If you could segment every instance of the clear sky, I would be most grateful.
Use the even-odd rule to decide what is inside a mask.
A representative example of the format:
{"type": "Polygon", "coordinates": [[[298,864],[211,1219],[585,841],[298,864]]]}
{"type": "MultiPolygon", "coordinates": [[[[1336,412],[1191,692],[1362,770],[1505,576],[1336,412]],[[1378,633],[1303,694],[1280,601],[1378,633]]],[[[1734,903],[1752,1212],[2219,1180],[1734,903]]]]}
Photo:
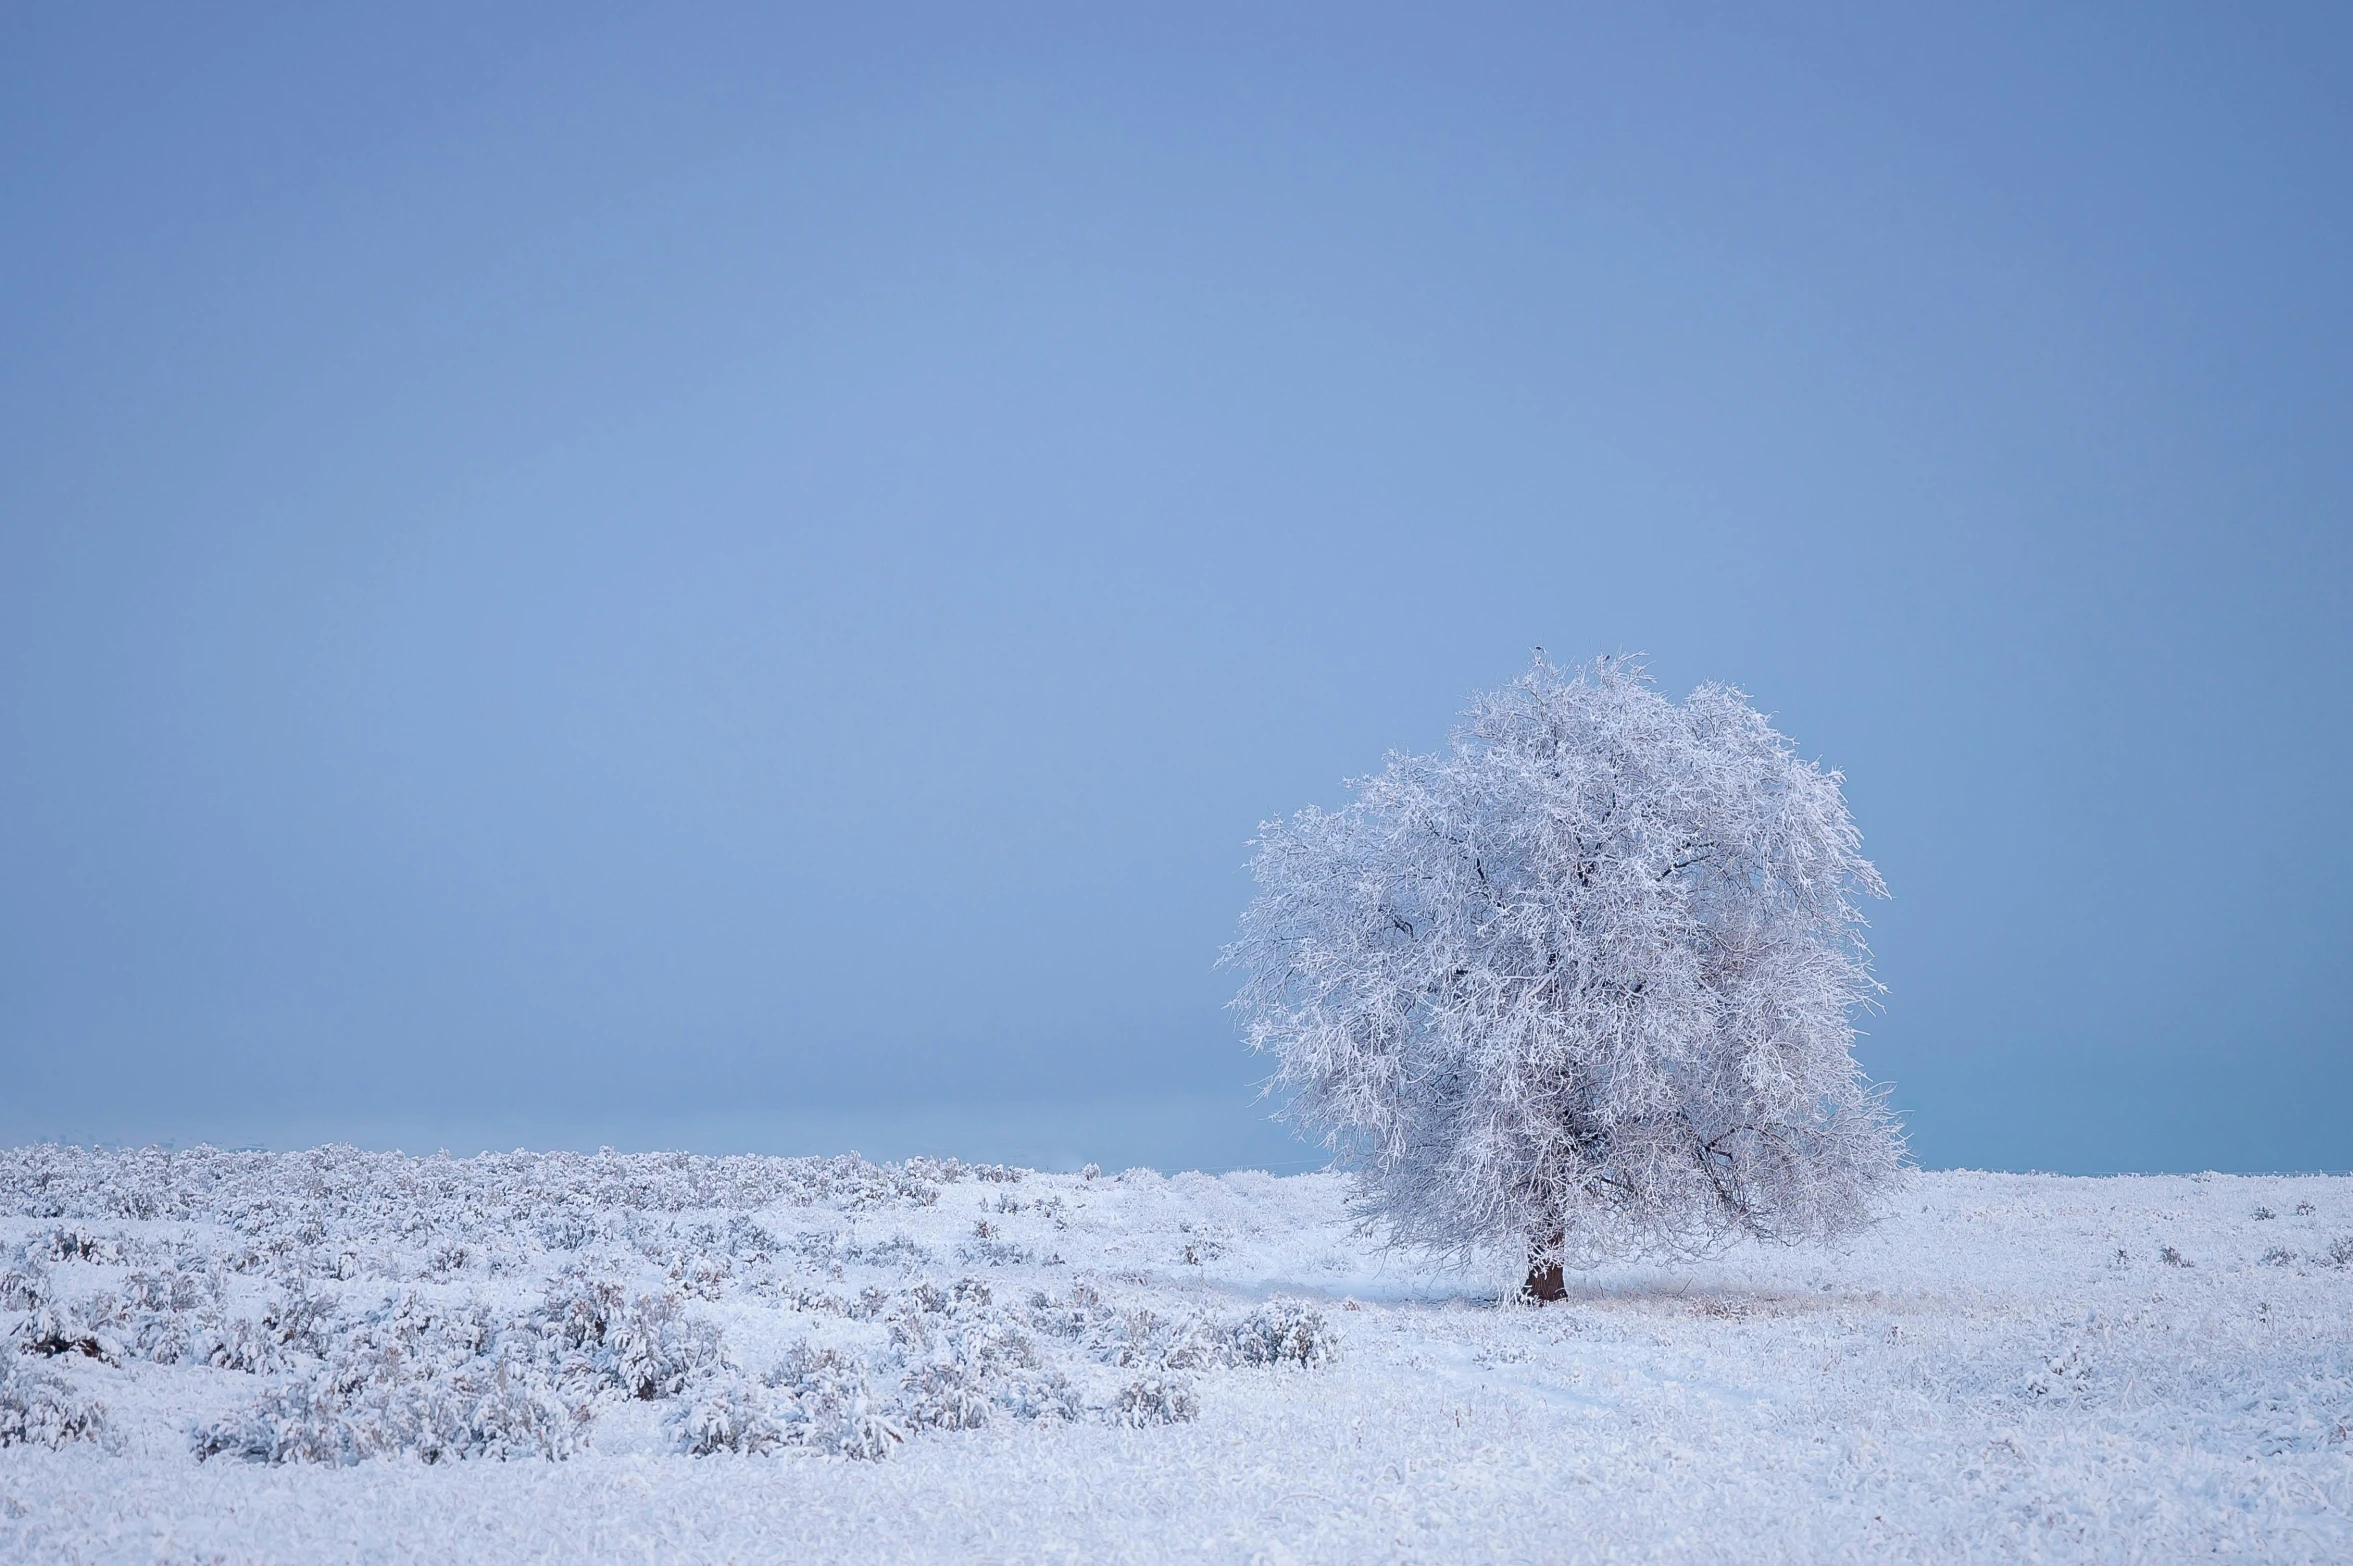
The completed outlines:
{"type": "Polygon", "coordinates": [[[493,7],[14,7],[0,27],[0,1138],[704,1148],[1294,1167],[1313,1156],[1261,1122],[1214,959],[1248,893],[1245,840],[1398,749],[1435,747],[1464,696],[1550,654],[1642,651],[1669,692],[1728,679],[1834,767],[1896,898],[1873,911],[1887,1006],[1861,1046],[1930,1163],[2098,1170],[2353,1167],[2353,745],[2353,27],[2344,8],[1551,6],[493,7]]]}

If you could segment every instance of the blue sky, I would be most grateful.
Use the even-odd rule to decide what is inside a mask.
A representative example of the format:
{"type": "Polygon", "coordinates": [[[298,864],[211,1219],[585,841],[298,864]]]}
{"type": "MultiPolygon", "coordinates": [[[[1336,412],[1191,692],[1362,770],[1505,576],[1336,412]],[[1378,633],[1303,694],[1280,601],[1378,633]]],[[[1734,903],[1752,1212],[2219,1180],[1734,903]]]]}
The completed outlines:
{"type": "Polygon", "coordinates": [[[1887,1005],[1861,1046],[1931,1164],[2094,1170],[2353,1167],[2353,935],[2345,806],[2353,663],[2353,32],[2334,8],[1182,8],[497,8],[19,11],[0,61],[0,1137],[451,1146],[539,1143],[1298,1166],[1313,1156],[1262,1122],[1213,959],[1248,894],[1245,839],[1397,749],[1436,746],[1461,700],[1527,659],[1641,650],[1669,690],[1729,679],[1832,766],[1896,897],[1873,912],[1887,1005]]]}

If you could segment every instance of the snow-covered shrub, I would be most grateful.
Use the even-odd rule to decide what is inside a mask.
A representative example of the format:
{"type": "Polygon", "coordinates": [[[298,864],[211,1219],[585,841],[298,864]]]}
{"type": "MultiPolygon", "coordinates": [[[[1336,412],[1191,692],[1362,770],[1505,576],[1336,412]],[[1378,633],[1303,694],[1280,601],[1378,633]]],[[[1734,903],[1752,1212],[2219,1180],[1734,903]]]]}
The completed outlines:
{"type": "Polygon", "coordinates": [[[194,1313],[218,1306],[223,1293],[219,1279],[207,1269],[190,1271],[176,1264],[159,1269],[134,1271],[119,1285],[118,1296],[121,1308],[127,1313],[142,1315],[172,1315],[194,1313]]]}
{"type": "Polygon", "coordinates": [[[628,1300],[619,1284],[573,1269],[551,1279],[546,1295],[529,1320],[545,1355],[569,1380],[614,1386],[632,1398],[650,1400],[676,1395],[697,1375],[719,1369],[724,1361],[723,1337],[714,1326],[686,1316],[675,1296],[643,1294],[628,1300]]]}
{"type": "Polygon", "coordinates": [[[2046,1355],[2040,1369],[2029,1376],[2023,1389],[2027,1396],[2035,1398],[2064,1398],[2085,1396],[2094,1384],[2095,1370],[2092,1349],[2088,1342],[2070,1342],[2046,1355]]]}
{"type": "Polygon", "coordinates": [[[956,1261],[968,1265],[976,1264],[996,1267],[1029,1264],[1036,1260],[1034,1251],[1002,1237],[992,1224],[983,1219],[975,1224],[972,1238],[958,1244],[955,1251],[956,1261]]]}
{"type": "Polygon", "coordinates": [[[141,1358],[164,1364],[209,1360],[219,1315],[217,1282],[204,1272],[190,1273],[175,1266],[161,1270],[133,1272],[112,1294],[94,1294],[68,1310],[45,1306],[35,1327],[38,1340],[27,1345],[33,1352],[56,1353],[70,1349],[104,1359],[141,1358]]]}
{"type": "Polygon", "coordinates": [[[618,1283],[589,1275],[585,1268],[573,1267],[551,1279],[531,1320],[545,1346],[555,1355],[594,1355],[604,1348],[610,1327],[625,1307],[625,1291],[618,1283]]]}
{"type": "Polygon", "coordinates": [[[34,1445],[55,1448],[74,1441],[99,1440],[107,1434],[108,1422],[104,1406],[76,1395],[64,1379],[49,1371],[24,1364],[14,1354],[0,1354],[0,1448],[16,1445],[34,1445]]]}
{"type": "Polygon", "coordinates": [[[1019,1368],[1001,1377],[992,1388],[995,1404],[1020,1422],[1076,1422],[1085,1410],[1079,1391],[1062,1371],[1042,1364],[1019,1368]]]}
{"type": "Polygon", "coordinates": [[[501,1324],[482,1306],[445,1304],[415,1291],[406,1291],[370,1310],[340,1322],[323,1356],[329,1382],[347,1389],[368,1384],[384,1385],[406,1380],[463,1375],[500,1354],[501,1324]]]}
{"type": "Polygon", "coordinates": [[[713,1301],[722,1300],[733,1277],[733,1268],[728,1258],[719,1256],[675,1262],[667,1270],[669,1279],[688,1296],[713,1301]]]}
{"type": "Polygon", "coordinates": [[[1121,1312],[1103,1333],[1097,1335],[1098,1352],[1101,1358],[1124,1368],[1143,1367],[1177,1370],[1212,1368],[1228,1362],[1230,1339],[1198,1314],[1168,1316],[1140,1307],[1121,1312]]]}
{"type": "Polygon", "coordinates": [[[121,1364],[125,1356],[124,1346],[103,1320],[93,1321],[91,1303],[74,1306],[43,1305],[18,1327],[18,1341],[24,1354],[48,1357],[79,1355],[113,1365],[121,1364]]]}
{"type": "Polygon", "coordinates": [[[909,1269],[931,1266],[936,1259],[930,1248],[908,1236],[895,1233],[882,1241],[863,1243],[853,1241],[839,1246],[837,1252],[839,1260],[873,1266],[889,1266],[909,1269]]]}
{"type": "Polygon", "coordinates": [[[792,1446],[863,1461],[887,1457],[911,1428],[970,1429],[985,1423],[994,1404],[983,1387],[984,1372],[974,1363],[950,1359],[928,1363],[907,1377],[906,1396],[896,1410],[884,1407],[873,1395],[867,1363],[840,1350],[815,1348],[803,1341],[754,1385],[734,1376],[701,1382],[663,1422],[676,1449],[697,1457],[723,1451],[759,1454],[792,1446]]]}
{"type": "Polygon", "coordinates": [[[326,1354],[341,1303],[335,1296],[315,1294],[298,1285],[265,1310],[260,1325],[280,1346],[295,1352],[315,1356],[326,1354]]]}
{"type": "Polygon", "coordinates": [[[871,1399],[865,1364],[834,1349],[814,1349],[806,1341],[796,1344],[762,1379],[765,1386],[783,1395],[783,1426],[787,1444],[808,1446],[853,1459],[880,1460],[905,1438],[901,1431],[871,1399]]]}
{"type": "Polygon", "coordinates": [[[539,1238],[549,1249],[563,1251],[578,1251],[599,1239],[598,1225],[593,1215],[567,1214],[542,1222],[538,1228],[539,1238]]]}
{"type": "Polygon", "coordinates": [[[1042,1290],[1031,1292],[1025,1316],[1035,1330],[1066,1338],[1077,1338],[1085,1335],[1103,1312],[1104,1302],[1099,1292],[1086,1281],[1074,1282],[1058,1296],[1042,1290]]]}
{"type": "Polygon", "coordinates": [[[1178,1258],[1183,1265],[1202,1266],[1223,1256],[1228,1248],[1225,1242],[1214,1234],[1193,1232],[1194,1226],[1188,1223],[1180,1226],[1180,1231],[1185,1235],[1178,1258]]]}
{"type": "Polygon", "coordinates": [[[665,1418],[664,1425],[676,1450],[694,1456],[706,1456],[723,1451],[751,1454],[768,1454],[790,1443],[785,1425],[777,1416],[774,1396],[762,1388],[736,1380],[706,1385],[684,1400],[665,1418]]]}
{"type": "Polygon", "coordinates": [[[122,1259],[120,1241],[109,1237],[88,1235],[71,1229],[57,1228],[31,1242],[27,1253],[51,1262],[82,1262],[104,1265],[118,1262],[122,1259]]]}
{"type": "Polygon", "coordinates": [[[47,1268],[29,1257],[20,1257],[18,1263],[0,1269],[0,1311],[30,1311],[38,1309],[50,1296],[51,1283],[47,1268]]]}
{"type": "MultiPolygon", "coordinates": [[[[256,1461],[349,1463],[400,1452],[431,1462],[468,1458],[567,1457],[584,1446],[594,1388],[566,1393],[563,1356],[546,1354],[536,1318],[504,1322],[479,1305],[449,1305],[409,1291],[354,1317],[326,1317],[305,1329],[321,1338],[321,1360],[268,1387],[241,1412],[194,1433],[198,1456],[233,1455],[256,1461]]],[[[320,1302],[297,1298],[280,1309],[296,1320],[310,1322],[320,1302]]],[[[584,1378],[599,1384],[610,1376],[598,1365],[584,1378]]]]}
{"type": "Polygon", "coordinates": [[[1093,1359],[1122,1368],[1187,1371],[1242,1365],[1288,1364],[1312,1368],[1327,1365],[1339,1356],[1339,1334],[1320,1310],[1297,1300],[1268,1300],[1237,1318],[1221,1321],[1196,1313],[1168,1316],[1145,1307],[1113,1305],[1084,1280],[1057,1294],[1033,1290],[1022,1315],[1033,1330],[1051,1337],[1078,1340],[1093,1359]]]}
{"type": "Polygon", "coordinates": [[[1382,773],[1355,780],[1350,804],[1262,825],[1252,866],[1260,888],[1225,959],[1246,974],[1237,1002],[1253,1047],[1273,1053],[1293,1121],[1356,1164],[1361,1208],[1401,1242],[1461,1256],[1485,1246],[1532,1253],[1532,1286],[1553,1268],[1633,1255],[1694,1257],[1746,1236],[1792,1241],[1856,1230],[1900,1168],[1902,1136],[1852,1056],[1853,1012],[1876,997],[1857,898],[1885,894],[1842,799],[1842,775],[1803,760],[1735,688],[1706,684],[1678,705],[1660,696],[1638,664],[1609,658],[1568,674],[1539,657],[1514,685],[1475,698],[1445,755],[1391,757],[1382,773]]]}
{"type": "Polygon", "coordinates": [[[513,1459],[528,1457],[561,1460],[585,1449],[593,1413],[586,1405],[567,1402],[551,1390],[496,1375],[453,1381],[440,1401],[428,1405],[437,1417],[431,1428],[432,1441],[419,1440],[418,1453],[430,1462],[446,1457],[513,1459]]]}
{"type": "Polygon", "coordinates": [[[191,1443],[198,1459],[226,1455],[266,1463],[306,1462],[345,1465],[380,1456],[410,1454],[428,1463],[469,1458],[561,1460],[585,1448],[590,1410],[510,1379],[501,1366],[487,1373],[447,1379],[405,1380],[371,1377],[351,1386],[300,1381],[274,1386],[240,1413],[194,1431],[191,1443]]]}
{"type": "Polygon", "coordinates": [[[947,1289],[921,1283],[887,1313],[894,1348],[906,1366],[900,1378],[900,1408],[909,1427],[953,1430],[979,1428],[1001,1410],[1017,1420],[1077,1419],[1080,1400],[1065,1376],[1045,1363],[1034,1342],[1012,1314],[995,1305],[988,1286],[966,1278],[947,1289]]]}
{"type": "Polygon", "coordinates": [[[336,1326],[339,1304],[335,1297],[316,1295],[298,1286],[267,1306],[259,1318],[228,1315],[221,1309],[218,1280],[202,1273],[134,1274],[112,1298],[93,1298],[85,1307],[85,1319],[133,1356],[164,1364],[188,1363],[266,1375],[326,1356],[336,1326]]]}
{"type": "Polygon", "coordinates": [[[677,1395],[697,1375],[718,1369],[724,1362],[722,1338],[716,1326],[686,1316],[674,1296],[641,1295],[608,1333],[611,1369],[615,1381],[628,1396],[645,1401],[677,1395]]]}
{"type": "Polygon", "coordinates": [[[1137,1428],[1191,1421],[1199,1415],[1199,1400],[1191,1382],[1181,1377],[1149,1376],[1129,1382],[1117,1395],[1106,1415],[1112,1423],[1137,1428]]]}
{"type": "Polygon", "coordinates": [[[908,1423],[916,1427],[949,1430],[977,1429],[987,1424],[994,1407],[986,1376],[980,1367],[960,1357],[923,1362],[908,1371],[902,1381],[903,1405],[908,1423]]]}
{"type": "Polygon", "coordinates": [[[183,1351],[185,1358],[219,1368],[263,1375],[290,1367],[291,1361],[285,1344],[271,1326],[246,1317],[224,1317],[206,1319],[183,1351]]]}
{"type": "Polygon", "coordinates": [[[1337,1338],[1322,1312],[1298,1300],[1274,1299],[1253,1310],[1230,1329],[1229,1337],[1237,1362],[1248,1365],[1294,1365],[1308,1369],[1329,1364],[1337,1357],[1337,1338]]]}

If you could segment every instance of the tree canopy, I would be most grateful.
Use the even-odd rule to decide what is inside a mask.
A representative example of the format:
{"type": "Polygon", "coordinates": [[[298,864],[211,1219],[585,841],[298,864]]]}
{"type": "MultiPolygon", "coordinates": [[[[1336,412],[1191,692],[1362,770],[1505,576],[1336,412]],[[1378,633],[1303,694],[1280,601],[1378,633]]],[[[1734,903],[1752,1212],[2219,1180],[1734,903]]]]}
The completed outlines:
{"type": "Polygon", "coordinates": [[[1351,781],[1348,804],[1262,824],[1252,865],[1259,888],[1224,959],[1245,974],[1237,1001],[1252,1047],[1272,1054],[1289,1118],[1355,1168],[1360,1206],[1399,1242],[1456,1253],[1525,1245],[1539,1269],[1633,1256],[1695,1257],[1744,1236],[1793,1241],[1855,1230],[1902,1163],[1902,1134],[1853,1057],[1854,1015],[1877,997],[1858,899],[1886,894],[1842,798],[1843,775],[1802,759],[1734,687],[1705,684],[1679,704],[1662,697],[1638,662],[1609,658],[1566,672],[1539,656],[1517,681],[1473,699],[1444,754],[1391,756],[1381,772],[1351,781]]]}

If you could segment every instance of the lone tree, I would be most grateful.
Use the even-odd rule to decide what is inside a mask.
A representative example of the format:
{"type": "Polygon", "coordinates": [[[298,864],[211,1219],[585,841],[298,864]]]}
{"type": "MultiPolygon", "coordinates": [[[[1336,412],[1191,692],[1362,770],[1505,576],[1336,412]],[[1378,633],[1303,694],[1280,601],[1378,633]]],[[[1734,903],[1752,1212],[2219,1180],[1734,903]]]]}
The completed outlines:
{"type": "Polygon", "coordinates": [[[1901,1165],[1902,1134],[1852,1057],[1852,1013],[1876,998],[1857,897],[1887,895],[1844,805],[1841,774],[1803,760],[1735,688],[1705,684],[1679,705],[1661,697],[1639,663],[1609,658],[1567,673],[1538,656],[1517,682],[1474,699],[1444,755],[1391,757],[1336,813],[1314,808],[1261,827],[1253,867],[1259,889],[1224,960],[1247,975],[1237,999],[1252,1047],[1273,1053],[1292,1121],[1355,1167],[1360,1214],[1384,1224],[1394,1241],[1465,1257],[1486,1247],[1526,1247],[1531,1295],[1558,1298],[1563,1270],[1619,1257],[1696,1258],[1745,1236],[1793,1242],[1857,1230],[1901,1165]]]}

